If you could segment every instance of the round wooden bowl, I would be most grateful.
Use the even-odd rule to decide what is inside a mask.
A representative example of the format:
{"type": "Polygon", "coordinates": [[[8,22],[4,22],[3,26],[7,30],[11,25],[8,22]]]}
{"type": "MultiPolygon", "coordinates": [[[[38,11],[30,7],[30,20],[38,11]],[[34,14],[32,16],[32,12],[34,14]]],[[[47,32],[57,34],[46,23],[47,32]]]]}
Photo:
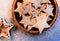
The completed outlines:
{"type": "MultiPolygon", "coordinates": [[[[34,34],[38,34],[39,32],[40,31],[35,31],[31,30],[29,31],[21,26],[18,22],[14,12],[15,6],[17,1],[15,0],[14,1],[12,7],[12,13],[14,24],[20,29],[26,32],[34,34]]],[[[57,18],[58,14],[58,5],[56,0],[52,0],[54,1],[51,0],[52,4],[54,5],[54,10],[53,11],[54,17],[52,17],[52,20],[47,22],[51,27],[55,22],[57,18]]],[[[43,31],[45,31],[50,28],[46,28],[48,29],[44,29],[43,31]]]]}

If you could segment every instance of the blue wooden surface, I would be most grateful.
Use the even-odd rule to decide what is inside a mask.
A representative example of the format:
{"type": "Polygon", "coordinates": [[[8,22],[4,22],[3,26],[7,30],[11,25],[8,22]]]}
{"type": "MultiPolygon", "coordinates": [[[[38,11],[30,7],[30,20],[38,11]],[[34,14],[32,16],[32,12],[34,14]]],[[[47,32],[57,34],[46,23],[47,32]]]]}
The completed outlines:
{"type": "MultiPolygon", "coordinates": [[[[48,30],[41,34],[37,35],[32,35],[20,30],[21,29],[15,28],[13,28],[11,32],[11,39],[10,40],[6,40],[2,38],[0,41],[60,41],[60,0],[58,0],[59,9],[58,7],[59,11],[58,9],[58,16],[56,21],[52,27],[48,30]]],[[[5,0],[3,0],[3,1],[4,1],[5,0]]],[[[8,3],[8,2],[7,1],[7,3],[8,3]]]]}

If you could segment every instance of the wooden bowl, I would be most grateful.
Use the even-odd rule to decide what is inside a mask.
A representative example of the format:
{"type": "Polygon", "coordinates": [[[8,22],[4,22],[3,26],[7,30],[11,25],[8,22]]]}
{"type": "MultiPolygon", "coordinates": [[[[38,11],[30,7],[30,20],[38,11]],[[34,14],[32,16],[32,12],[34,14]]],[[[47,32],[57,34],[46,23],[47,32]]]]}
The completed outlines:
{"type": "MultiPolygon", "coordinates": [[[[14,10],[16,6],[17,1],[15,0],[14,1],[14,2],[12,6],[12,13],[14,24],[20,29],[26,32],[34,34],[38,34],[39,32],[38,28],[37,30],[32,30],[28,31],[28,30],[24,28],[19,24],[17,19],[19,19],[18,16],[16,18],[17,13],[15,16],[14,10]]],[[[58,14],[58,5],[56,0],[51,0],[51,1],[54,6],[54,10],[53,11],[54,17],[50,17],[52,18],[52,20],[47,22],[51,27],[55,22],[57,18],[58,14]]],[[[47,30],[48,29],[50,28],[47,28],[43,30],[43,32],[47,30]]]]}

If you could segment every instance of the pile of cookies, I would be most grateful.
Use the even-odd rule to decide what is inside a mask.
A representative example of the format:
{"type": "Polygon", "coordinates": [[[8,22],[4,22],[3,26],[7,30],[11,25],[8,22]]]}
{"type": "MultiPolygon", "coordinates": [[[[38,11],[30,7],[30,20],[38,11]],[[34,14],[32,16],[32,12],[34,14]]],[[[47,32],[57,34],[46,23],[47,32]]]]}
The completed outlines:
{"type": "Polygon", "coordinates": [[[24,27],[25,29],[28,25],[28,31],[32,29],[33,27],[38,28],[40,33],[42,33],[43,29],[45,28],[49,28],[51,26],[49,25],[48,25],[47,21],[53,20],[48,16],[53,16],[51,17],[55,16],[53,14],[53,8],[54,10],[52,3],[51,4],[50,0],[24,0],[21,2],[17,2],[17,9],[16,7],[15,12],[18,12],[21,18],[22,15],[22,20],[18,22],[24,25],[24,27]]]}

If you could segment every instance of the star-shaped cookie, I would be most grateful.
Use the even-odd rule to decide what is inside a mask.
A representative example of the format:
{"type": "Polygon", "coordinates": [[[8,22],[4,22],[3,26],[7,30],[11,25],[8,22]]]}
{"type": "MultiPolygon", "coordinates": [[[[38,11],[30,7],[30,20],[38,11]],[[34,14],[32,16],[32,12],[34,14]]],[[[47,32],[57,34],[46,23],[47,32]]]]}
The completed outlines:
{"type": "Polygon", "coordinates": [[[4,18],[0,18],[0,37],[2,37],[2,36],[7,38],[10,39],[10,33],[9,33],[13,26],[13,24],[7,22],[4,18]]]}
{"type": "Polygon", "coordinates": [[[17,9],[16,7],[15,12],[19,12],[20,17],[23,13],[24,14],[23,4],[19,2],[17,2],[17,9]]]}
{"type": "Polygon", "coordinates": [[[31,4],[26,5],[26,4],[18,2],[17,5],[17,10],[16,8],[15,12],[19,12],[19,15],[22,16],[22,15],[27,13],[31,14],[33,10],[35,10],[31,5],[31,4]]]}
{"type": "Polygon", "coordinates": [[[29,26],[28,29],[29,30],[33,27],[35,27],[39,29],[39,30],[41,34],[44,28],[49,28],[50,27],[47,23],[48,16],[41,18],[43,17],[38,16],[36,17],[37,21],[33,26],[29,26]]]}
{"type": "Polygon", "coordinates": [[[25,24],[24,25],[25,29],[27,26],[28,25],[32,25],[32,22],[31,24],[30,17],[32,16],[26,16],[22,15],[22,19],[19,23],[25,24]]]}
{"type": "Polygon", "coordinates": [[[30,5],[32,4],[29,4],[22,7],[26,10],[24,11],[26,15],[26,13],[29,13],[31,16],[32,12],[32,11],[36,10],[30,5]]]}
{"type": "Polygon", "coordinates": [[[53,7],[51,5],[47,5],[47,7],[44,11],[50,16],[50,15],[53,16],[53,12],[51,11],[53,11],[53,7]]]}
{"type": "Polygon", "coordinates": [[[33,2],[33,6],[35,6],[35,10],[36,9],[41,6],[41,0],[36,0],[33,2]]]}

